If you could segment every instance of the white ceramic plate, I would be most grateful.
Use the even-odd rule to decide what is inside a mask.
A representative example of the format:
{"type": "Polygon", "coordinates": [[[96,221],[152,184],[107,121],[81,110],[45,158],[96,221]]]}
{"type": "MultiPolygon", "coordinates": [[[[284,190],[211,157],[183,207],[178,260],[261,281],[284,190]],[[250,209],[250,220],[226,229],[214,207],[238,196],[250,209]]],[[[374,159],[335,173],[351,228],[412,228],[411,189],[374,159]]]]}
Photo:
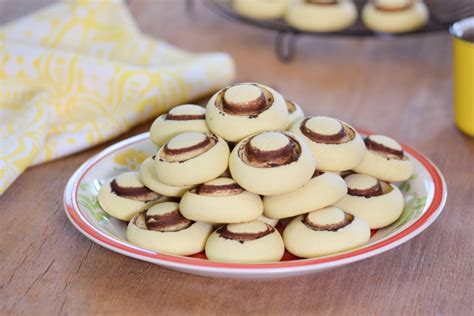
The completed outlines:
{"type": "Polygon", "coordinates": [[[120,142],[106,149],[83,164],[71,177],[66,187],[64,195],[64,203],[67,216],[77,229],[91,240],[113,251],[138,259],[154,263],[164,267],[188,273],[218,277],[249,278],[277,278],[316,272],[368,258],[391,249],[411,239],[424,230],[440,215],[446,199],[447,190],[444,178],[435,165],[423,155],[404,145],[404,150],[414,161],[414,174],[408,181],[398,184],[405,197],[406,205],[401,217],[393,224],[388,227],[374,231],[368,244],[350,251],[313,259],[300,259],[286,253],[282,261],[273,263],[249,264],[215,262],[207,260],[203,253],[191,257],[177,256],[151,251],[131,244],[126,239],[126,223],[108,216],[100,207],[97,201],[97,194],[102,182],[128,170],[137,170],[141,162],[148,156],[156,153],[156,147],[149,139],[149,133],[144,133],[120,142]]]}

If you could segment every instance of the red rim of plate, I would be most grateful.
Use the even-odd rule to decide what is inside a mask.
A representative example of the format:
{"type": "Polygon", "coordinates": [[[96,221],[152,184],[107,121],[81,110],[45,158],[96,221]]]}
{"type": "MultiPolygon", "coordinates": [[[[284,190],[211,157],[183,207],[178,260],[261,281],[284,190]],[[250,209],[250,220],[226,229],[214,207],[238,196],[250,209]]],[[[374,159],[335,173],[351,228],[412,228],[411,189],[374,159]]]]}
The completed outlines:
{"type": "MultiPolygon", "coordinates": [[[[208,268],[247,269],[268,269],[277,270],[282,268],[286,268],[312,266],[320,264],[333,263],[358,256],[367,255],[383,250],[383,248],[388,246],[413,233],[428,221],[440,208],[444,203],[445,190],[441,174],[431,161],[421,154],[406,145],[402,145],[403,149],[417,159],[428,172],[434,184],[434,195],[432,201],[427,210],[418,220],[408,227],[396,234],[375,244],[348,252],[337,255],[319,258],[309,259],[303,259],[291,261],[283,261],[271,263],[264,263],[248,264],[215,262],[204,259],[169,255],[161,253],[157,253],[147,250],[133,247],[119,242],[102,233],[97,229],[83,219],[77,204],[77,197],[79,185],[86,174],[99,162],[124,147],[127,147],[144,140],[146,133],[135,136],[137,139],[130,143],[130,138],[116,144],[116,148],[106,154],[101,153],[91,158],[82,165],[71,179],[66,188],[64,199],[64,205],[70,219],[80,230],[101,243],[120,253],[130,253],[137,256],[151,260],[160,260],[172,264],[184,265],[190,267],[208,268]],[[68,189],[72,186],[72,190],[68,189]]],[[[370,132],[360,129],[363,134],[370,135],[370,132]]]]}

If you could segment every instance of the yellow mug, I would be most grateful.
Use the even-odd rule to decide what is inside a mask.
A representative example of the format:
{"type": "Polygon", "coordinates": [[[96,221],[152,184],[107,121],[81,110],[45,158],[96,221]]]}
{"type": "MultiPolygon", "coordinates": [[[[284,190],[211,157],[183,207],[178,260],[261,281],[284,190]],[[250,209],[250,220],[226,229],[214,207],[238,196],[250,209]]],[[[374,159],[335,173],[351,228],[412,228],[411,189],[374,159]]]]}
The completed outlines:
{"type": "Polygon", "coordinates": [[[450,32],[453,37],[454,47],[454,116],[456,124],[461,131],[471,136],[474,136],[474,17],[469,17],[453,24],[450,29],[450,32]]]}

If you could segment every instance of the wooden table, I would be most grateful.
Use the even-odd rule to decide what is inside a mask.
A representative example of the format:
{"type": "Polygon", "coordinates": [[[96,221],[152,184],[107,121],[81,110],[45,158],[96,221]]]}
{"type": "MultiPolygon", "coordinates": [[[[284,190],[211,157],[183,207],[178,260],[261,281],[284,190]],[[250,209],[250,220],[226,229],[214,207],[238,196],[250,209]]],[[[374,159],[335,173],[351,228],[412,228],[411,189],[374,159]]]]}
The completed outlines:
{"type": "MultiPolygon", "coordinates": [[[[354,125],[389,135],[423,152],[439,166],[448,181],[449,195],[444,212],[432,226],[413,240],[380,256],[322,273],[289,279],[269,281],[245,281],[197,277],[168,270],[114,253],[88,240],[69,223],[63,210],[62,195],[66,182],[76,168],[93,155],[114,142],[147,130],[151,121],[135,128],[120,138],[78,154],[29,169],[14,183],[0,199],[0,314],[40,314],[151,313],[175,314],[190,312],[204,314],[311,314],[318,312],[329,314],[378,314],[382,313],[411,314],[469,314],[474,308],[474,163],[474,139],[463,135],[454,126],[452,116],[452,53],[450,37],[446,34],[398,39],[332,39],[304,38],[299,41],[299,54],[294,62],[287,64],[278,63],[273,50],[274,34],[221,19],[199,4],[193,17],[186,16],[182,1],[129,1],[131,10],[143,31],[188,50],[197,51],[221,50],[233,54],[237,65],[237,81],[250,80],[268,84],[302,105],[307,113],[335,116],[354,125]]],[[[16,0],[0,0],[0,23],[34,10],[49,1],[16,0]]]]}

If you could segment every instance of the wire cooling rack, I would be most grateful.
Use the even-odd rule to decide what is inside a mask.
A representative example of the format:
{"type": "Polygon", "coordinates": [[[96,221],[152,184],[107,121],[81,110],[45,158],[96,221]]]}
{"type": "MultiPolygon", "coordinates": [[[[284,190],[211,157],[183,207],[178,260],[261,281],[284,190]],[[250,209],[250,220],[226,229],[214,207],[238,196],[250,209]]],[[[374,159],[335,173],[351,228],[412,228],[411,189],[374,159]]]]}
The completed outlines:
{"type": "MultiPolygon", "coordinates": [[[[261,20],[249,18],[240,15],[232,9],[231,4],[232,0],[204,0],[204,4],[211,10],[222,17],[247,24],[277,32],[275,43],[276,54],[281,61],[288,62],[292,60],[296,53],[296,38],[301,35],[342,37],[341,36],[363,37],[376,36],[391,37],[410,36],[442,31],[447,31],[450,25],[456,21],[470,16],[474,16],[474,0],[425,0],[431,16],[425,26],[415,31],[397,34],[377,33],[365,27],[360,18],[350,27],[342,31],[334,32],[309,32],[297,30],[288,25],[283,19],[267,20],[261,20]]],[[[364,4],[369,0],[353,0],[360,13],[364,4]]]]}

